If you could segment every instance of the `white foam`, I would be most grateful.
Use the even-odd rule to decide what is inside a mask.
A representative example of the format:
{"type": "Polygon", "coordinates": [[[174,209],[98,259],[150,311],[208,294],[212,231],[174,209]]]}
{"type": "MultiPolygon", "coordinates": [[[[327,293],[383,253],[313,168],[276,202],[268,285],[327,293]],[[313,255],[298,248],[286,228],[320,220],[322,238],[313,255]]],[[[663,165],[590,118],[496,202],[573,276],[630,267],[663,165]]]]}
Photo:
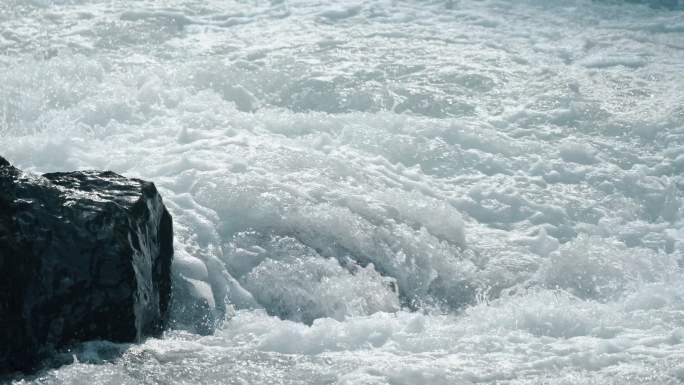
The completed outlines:
{"type": "Polygon", "coordinates": [[[16,383],[79,383],[400,384],[433,383],[588,384],[675,383],[682,379],[681,282],[684,253],[684,139],[681,95],[684,54],[681,10],[658,7],[664,2],[552,1],[421,2],[378,0],[348,5],[305,0],[261,2],[170,0],[160,3],[9,0],[0,3],[0,154],[24,169],[39,172],[89,168],[106,169],[155,181],[174,219],[176,299],[181,301],[175,324],[200,331],[193,317],[225,316],[224,327],[206,337],[176,329],[138,346],[90,344],[76,349],[78,362],[16,383]]]}

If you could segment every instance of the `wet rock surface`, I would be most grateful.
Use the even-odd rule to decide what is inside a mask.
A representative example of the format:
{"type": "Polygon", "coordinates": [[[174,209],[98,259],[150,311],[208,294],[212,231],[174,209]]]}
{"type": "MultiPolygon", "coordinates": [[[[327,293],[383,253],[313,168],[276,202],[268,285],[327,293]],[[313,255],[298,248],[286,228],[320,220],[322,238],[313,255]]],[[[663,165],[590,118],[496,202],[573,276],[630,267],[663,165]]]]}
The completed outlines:
{"type": "Polygon", "coordinates": [[[88,171],[31,175],[19,170],[0,157],[0,321],[0,372],[31,370],[54,350],[76,342],[101,339],[119,342],[138,341],[143,337],[160,333],[167,323],[171,289],[171,267],[173,255],[172,219],[153,183],[124,177],[112,172],[88,171]]]}

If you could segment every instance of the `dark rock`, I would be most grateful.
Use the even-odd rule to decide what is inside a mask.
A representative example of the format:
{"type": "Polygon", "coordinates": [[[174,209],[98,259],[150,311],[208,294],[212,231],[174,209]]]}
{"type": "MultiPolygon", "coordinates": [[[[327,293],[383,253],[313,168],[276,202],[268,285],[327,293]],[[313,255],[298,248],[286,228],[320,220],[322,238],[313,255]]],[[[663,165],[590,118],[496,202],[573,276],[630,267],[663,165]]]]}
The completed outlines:
{"type": "Polygon", "coordinates": [[[38,363],[56,349],[81,341],[102,339],[118,342],[135,342],[144,337],[160,333],[167,324],[171,292],[172,234],[172,221],[154,184],[136,179],[129,179],[111,172],[90,171],[46,174],[42,176],[29,175],[13,167],[0,156],[0,372],[33,370],[38,363]]]}

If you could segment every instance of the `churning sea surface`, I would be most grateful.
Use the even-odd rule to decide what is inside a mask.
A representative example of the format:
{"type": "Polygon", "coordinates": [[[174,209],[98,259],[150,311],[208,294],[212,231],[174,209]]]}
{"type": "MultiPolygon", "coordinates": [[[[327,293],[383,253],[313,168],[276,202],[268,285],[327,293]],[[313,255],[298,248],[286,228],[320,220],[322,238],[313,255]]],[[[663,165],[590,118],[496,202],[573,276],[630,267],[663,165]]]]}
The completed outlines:
{"type": "Polygon", "coordinates": [[[681,384],[684,377],[684,4],[677,1],[501,0],[238,1],[234,0],[0,0],[0,155],[31,173],[100,168],[155,182],[175,218],[174,307],[170,331],[139,344],[87,343],[64,352],[66,365],[11,379],[12,384],[337,384],[354,385],[565,384],[681,384]]]}

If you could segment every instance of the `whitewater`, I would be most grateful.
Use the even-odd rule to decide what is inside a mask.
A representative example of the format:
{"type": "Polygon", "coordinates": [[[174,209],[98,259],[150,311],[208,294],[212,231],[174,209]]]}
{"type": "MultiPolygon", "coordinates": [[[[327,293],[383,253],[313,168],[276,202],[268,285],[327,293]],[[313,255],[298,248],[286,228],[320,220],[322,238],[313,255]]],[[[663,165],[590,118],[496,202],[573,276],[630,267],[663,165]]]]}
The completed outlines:
{"type": "Polygon", "coordinates": [[[139,344],[87,343],[62,353],[63,365],[10,380],[12,384],[299,384],[391,385],[526,384],[681,384],[684,377],[684,4],[678,1],[500,0],[371,0],[362,2],[309,0],[238,1],[234,0],[0,0],[0,154],[18,167],[35,172],[102,169],[154,181],[174,219],[175,252],[173,326],[162,336],[139,344]]]}

